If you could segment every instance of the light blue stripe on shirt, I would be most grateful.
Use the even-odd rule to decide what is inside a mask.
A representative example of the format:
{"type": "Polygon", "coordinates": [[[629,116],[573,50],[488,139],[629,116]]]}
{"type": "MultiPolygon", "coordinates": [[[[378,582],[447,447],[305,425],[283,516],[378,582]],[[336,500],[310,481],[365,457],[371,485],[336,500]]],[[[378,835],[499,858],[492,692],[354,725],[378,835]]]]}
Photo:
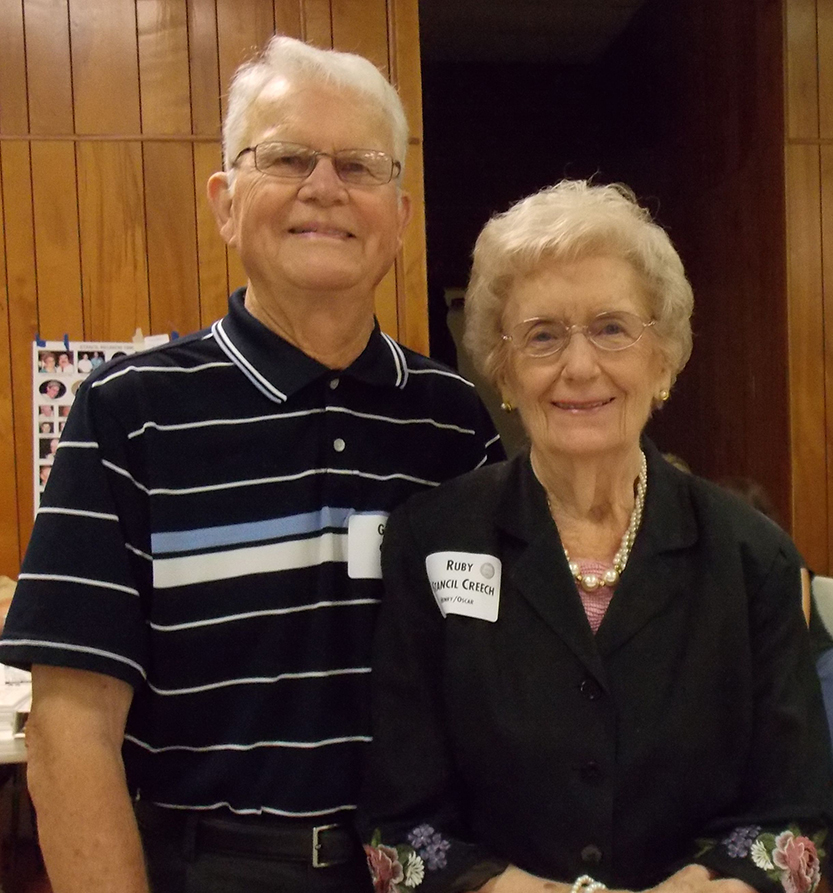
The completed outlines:
{"type": "Polygon", "coordinates": [[[152,551],[154,555],[161,555],[243,544],[248,544],[315,533],[327,529],[343,529],[347,527],[348,519],[356,511],[351,508],[338,508],[325,506],[318,511],[298,514],[256,522],[219,526],[192,530],[154,533],[151,538],[152,551]]]}

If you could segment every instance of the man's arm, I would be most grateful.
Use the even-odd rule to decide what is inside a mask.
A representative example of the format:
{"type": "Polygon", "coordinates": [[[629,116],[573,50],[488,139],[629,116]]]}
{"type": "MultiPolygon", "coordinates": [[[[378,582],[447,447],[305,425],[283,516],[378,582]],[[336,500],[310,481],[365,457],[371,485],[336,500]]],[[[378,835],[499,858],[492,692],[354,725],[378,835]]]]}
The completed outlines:
{"type": "Polygon", "coordinates": [[[29,790],[37,813],[39,835],[47,871],[55,893],[149,893],[142,848],[125,779],[121,750],[127,714],[133,698],[133,688],[121,680],[86,671],[37,665],[32,668],[33,697],[31,714],[26,727],[29,790]]]}

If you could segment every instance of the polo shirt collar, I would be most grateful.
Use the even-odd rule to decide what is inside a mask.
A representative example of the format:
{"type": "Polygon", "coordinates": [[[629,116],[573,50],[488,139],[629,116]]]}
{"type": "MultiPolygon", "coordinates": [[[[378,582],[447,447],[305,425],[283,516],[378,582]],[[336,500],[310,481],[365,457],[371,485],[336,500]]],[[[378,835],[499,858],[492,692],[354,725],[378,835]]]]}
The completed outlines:
{"type": "MultiPolygon", "coordinates": [[[[228,357],[264,395],[274,402],[283,403],[306,386],[319,378],[333,375],[334,371],[315,360],[270,330],[252,315],[244,306],[245,288],[240,288],[229,297],[229,313],[211,326],[212,332],[220,347],[228,357]]],[[[374,385],[404,388],[409,375],[403,349],[392,339],[383,333],[375,320],[373,330],[364,351],[350,366],[338,373],[374,385]]]]}

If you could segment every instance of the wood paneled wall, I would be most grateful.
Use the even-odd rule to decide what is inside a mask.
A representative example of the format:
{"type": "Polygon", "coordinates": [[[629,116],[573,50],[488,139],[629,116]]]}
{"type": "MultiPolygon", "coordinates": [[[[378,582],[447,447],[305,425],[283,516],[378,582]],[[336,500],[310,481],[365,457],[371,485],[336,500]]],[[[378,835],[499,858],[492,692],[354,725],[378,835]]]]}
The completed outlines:
{"type": "Polygon", "coordinates": [[[786,128],[784,150],[786,176],[790,367],[791,444],[793,479],[793,534],[812,569],[828,574],[833,568],[833,123],[833,0],[785,0],[786,66],[786,128]]]}
{"type": "Polygon", "coordinates": [[[625,175],[667,228],[684,261],[695,294],[693,355],[675,386],[669,404],[651,420],[650,431],[661,448],[681,455],[697,474],[715,480],[728,476],[748,476],[764,486],[776,505],[781,523],[789,525],[791,482],[784,202],[783,125],[783,41],[782,0],[676,0],[648,0],[609,64],[609,77],[631,129],[625,175]]]}
{"type": "Polygon", "coordinates": [[[404,186],[413,199],[414,217],[397,263],[377,291],[377,312],[384,329],[416,349],[427,352],[427,332],[420,73],[417,0],[0,0],[0,282],[0,498],[0,573],[16,577],[32,524],[31,342],[38,332],[45,339],[129,340],[138,326],[145,333],[192,332],[224,314],[228,292],[246,281],[241,266],[220,240],[204,195],[206,178],[221,167],[220,130],[227,85],[236,67],[255,53],[275,30],[319,45],[360,53],[373,61],[398,86],[407,110],[412,134],[404,186]]]}

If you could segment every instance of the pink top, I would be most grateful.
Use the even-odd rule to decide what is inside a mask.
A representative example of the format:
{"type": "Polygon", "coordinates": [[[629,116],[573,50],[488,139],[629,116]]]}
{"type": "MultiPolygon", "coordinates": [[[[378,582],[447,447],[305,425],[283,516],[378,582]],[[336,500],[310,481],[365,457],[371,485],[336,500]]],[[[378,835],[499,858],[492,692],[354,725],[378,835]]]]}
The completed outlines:
{"type": "MultiPolygon", "coordinates": [[[[606,612],[615,589],[603,585],[593,592],[587,592],[576,582],[577,589],[583,605],[589,623],[594,634],[596,633],[606,612]]],[[[612,566],[595,560],[588,560],[578,559],[578,564],[582,575],[595,574],[600,577],[612,566]]]]}

